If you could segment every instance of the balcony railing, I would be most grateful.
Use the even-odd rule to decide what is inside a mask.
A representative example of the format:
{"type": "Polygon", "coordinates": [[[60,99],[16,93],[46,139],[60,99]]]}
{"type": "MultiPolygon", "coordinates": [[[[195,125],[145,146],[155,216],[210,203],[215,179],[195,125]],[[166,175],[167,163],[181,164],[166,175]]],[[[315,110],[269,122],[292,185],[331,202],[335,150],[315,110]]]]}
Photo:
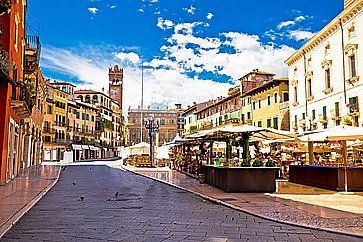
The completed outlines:
{"type": "Polygon", "coordinates": [[[56,133],[56,130],[53,128],[47,127],[43,127],[43,133],[47,133],[52,134],[56,133]]]}
{"type": "Polygon", "coordinates": [[[55,121],[53,124],[56,126],[61,127],[66,127],[66,123],[62,122],[55,121]]]}
{"type": "Polygon", "coordinates": [[[283,102],[279,104],[279,109],[281,110],[290,108],[289,107],[289,102],[287,101],[288,102],[283,102]]]}
{"type": "Polygon", "coordinates": [[[341,111],[339,109],[335,109],[330,111],[330,115],[333,120],[340,120],[341,118],[341,111]]]}
{"type": "Polygon", "coordinates": [[[30,74],[34,72],[38,68],[39,64],[39,60],[41,48],[40,39],[39,41],[39,36],[28,36],[30,35],[26,36],[25,52],[24,56],[25,62],[24,72],[28,74],[30,74]]]}
{"type": "Polygon", "coordinates": [[[327,123],[328,121],[326,113],[323,113],[318,115],[319,117],[319,122],[322,123],[327,123]]]}
{"type": "Polygon", "coordinates": [[[30,116],[32,111],[33,106],[34,104],[33,99],[29,91],[26,86],[20,86],[13,84],[12,87],[12,95],[11,106],[15,113],[21,118],[26,118],[30,116]]]}

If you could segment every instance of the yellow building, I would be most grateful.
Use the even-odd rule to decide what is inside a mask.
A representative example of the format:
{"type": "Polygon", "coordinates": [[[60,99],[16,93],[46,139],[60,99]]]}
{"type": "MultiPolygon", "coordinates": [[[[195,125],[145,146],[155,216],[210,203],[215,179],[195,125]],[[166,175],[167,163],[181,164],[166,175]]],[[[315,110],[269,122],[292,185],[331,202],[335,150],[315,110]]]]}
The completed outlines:
{"type": "Polygon", "coordinates": [[[71,141],[66,139],[67,129],[67,116],[68,100],[69,94],[61,90],[55,88],[48,82],[46,85],[47,101],[46,99],[44,114],[44,127],[43,131],[44,143],[44,160],[53,161],[59,161],[63,159],[63,154],[70,142],[71,141]]]}
{"type": "Polygon", "coordinates": [[[283,130],[289,130],[289,87],[288,78],[276,78],[269,81],[244,93],[242,97],[242,120],[244,123],[251,124],[257,127],[268,128],[273,128],[283,130]]]}

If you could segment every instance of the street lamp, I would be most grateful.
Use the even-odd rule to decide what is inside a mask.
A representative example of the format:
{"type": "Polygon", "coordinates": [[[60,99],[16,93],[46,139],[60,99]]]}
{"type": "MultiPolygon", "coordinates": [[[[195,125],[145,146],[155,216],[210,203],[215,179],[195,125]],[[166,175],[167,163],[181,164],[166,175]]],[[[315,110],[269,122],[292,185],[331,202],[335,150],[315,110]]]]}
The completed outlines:
{"type": "Polygon", "coordinates": [[[151,165],[153,168],[154,164],[154,146],[153,141],[154,143],[154,137],[156,132],[159,132],[159,121],[155,121],[151,119],[152,120],[145,120],[145,128],[148,130],[150,143],[150,159],[151,165]]]}

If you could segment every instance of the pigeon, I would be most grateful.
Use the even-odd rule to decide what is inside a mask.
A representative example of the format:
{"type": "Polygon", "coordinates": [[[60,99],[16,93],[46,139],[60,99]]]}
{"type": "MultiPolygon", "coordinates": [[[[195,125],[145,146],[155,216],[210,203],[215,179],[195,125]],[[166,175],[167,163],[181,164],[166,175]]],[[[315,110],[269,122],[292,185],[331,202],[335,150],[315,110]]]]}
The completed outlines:
{"type": "Polygon", "coordinates": [[[75,185],[76,185],[76,182],[73,181],[72,184],[75,185]]]}
{"type": "Polygon", "coordinates": [[[83,201],[85,197],[84,196],[80,196],[80,200],[83,201]]]}
{"type": "Polygon", "coordinates": [[[115,197],[118,197],[119,193],[117,191],[115,194],[115,197]]]}
{"type": "Polygon", "coordinates": [[[62,170],[63,172],[66,168],[66,166],[62,166],[62,170]]]}

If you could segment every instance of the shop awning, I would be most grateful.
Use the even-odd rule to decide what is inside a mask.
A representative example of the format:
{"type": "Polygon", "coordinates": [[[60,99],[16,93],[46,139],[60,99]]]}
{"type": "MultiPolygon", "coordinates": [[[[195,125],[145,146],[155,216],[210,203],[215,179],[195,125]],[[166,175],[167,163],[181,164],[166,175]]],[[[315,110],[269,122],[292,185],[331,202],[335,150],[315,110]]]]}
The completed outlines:
{"type": "Polygon", "coordinates": [[[89,149],[93,151],[98,151],[99,149],[99,148],[92,145],[91,146],[90,144],[89,149]]]}
{"type": "Polygon", "coordinates": [[[72,149],[75,150],[82,150],[82,145],[72,144],[72,149]]]}
{"type": "Polygon", "coordinates": [[[87,150],[89,149],[89,146],[87,145],[82,145],[82,149],[87,150]]]}

